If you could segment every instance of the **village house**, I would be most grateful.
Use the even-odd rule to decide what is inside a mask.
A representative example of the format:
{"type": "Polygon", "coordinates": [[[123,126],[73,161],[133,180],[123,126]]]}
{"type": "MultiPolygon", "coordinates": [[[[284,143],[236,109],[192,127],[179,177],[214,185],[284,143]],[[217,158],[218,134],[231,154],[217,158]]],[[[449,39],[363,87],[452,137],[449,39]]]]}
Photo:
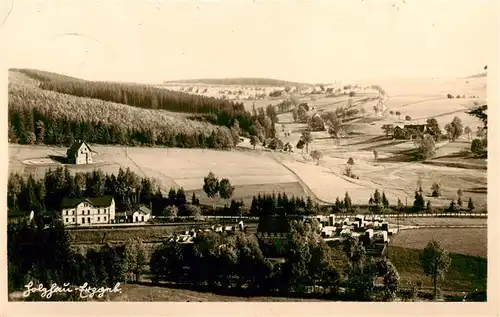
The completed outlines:
{"type": "Polygon", "coordinates": [[[117,212],[116,215],[117,222],[136,223],[143,223],[149,221],[152,215],[151,209],[145,206],[140,206],[138,208],[124,212],[117,212]]]}
{"type": "Polygon", "coordinates": [[[411,124],[407,125],[403,125],[405,126],[398,125],[394,127],[393,133],[393,137],[396,139],[413,139],[411,138],[416,137],[417,134],[422,134],[426,132],[427,130],[427,125],[425,124],[411,124]]]}
{"type": "Polygon", "coordinates": [[[67,151],[67,160],[69,164],[88,164],[92,163],[92,153],[95,153],[85,141],[75,141],[72,145],[67,151]]]}
{"type": "Polygon", "coordinates": [[[83,225],[81,226],[96,224],[114,223],[115,217],[115,202],[113,196],[101,196],[101,197],[63,198],[61,205],[61,214],[64,225],[83,225]]]}
{"type": "Polygon", "coordinates": [[[25,222],[23,221],[29,222],[33,221],[34,217],[34,211],[27,212],[18,210],[14,211],[8,210],[8,223],[18,223],[25,222]]]}

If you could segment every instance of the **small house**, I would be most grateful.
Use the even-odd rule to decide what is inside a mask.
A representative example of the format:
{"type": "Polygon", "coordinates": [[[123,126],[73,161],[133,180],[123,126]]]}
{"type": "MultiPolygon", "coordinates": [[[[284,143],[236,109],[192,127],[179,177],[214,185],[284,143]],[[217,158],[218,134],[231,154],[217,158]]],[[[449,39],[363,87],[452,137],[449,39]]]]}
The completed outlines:
{"type": "Polygon", "coordinates": [[[92,153],[95,153],[85,141],[78,141],[73,143],[71,147],[67,151],[67,160],[69,164],[90,164],[93,162],[92,157],[92,153]]]}
{"type": "Polygon", "coordinates": [[[126,216],[127,214],[127,220],[130,222],[136,223],[141,222],[147,222],[151,217],[151,210],[145,206],[140,206],[139,208],[135,210],[127,211],[126,216]]]}
{"type": "Polygon", "coordinates": [[[398,125],[394,127],[393,133],[393,137],[396,139],[406,139],[406,133],[404,129],[404,126],[400,126],[398,125]]]}
{"type": "Polygon", "coordinates": [[[24,221],[31,222],[34,218],[34,211],[27,212],[21,211],[10,211],[9,209],[8,214],[8,223],[20,223],[24,221]]]}

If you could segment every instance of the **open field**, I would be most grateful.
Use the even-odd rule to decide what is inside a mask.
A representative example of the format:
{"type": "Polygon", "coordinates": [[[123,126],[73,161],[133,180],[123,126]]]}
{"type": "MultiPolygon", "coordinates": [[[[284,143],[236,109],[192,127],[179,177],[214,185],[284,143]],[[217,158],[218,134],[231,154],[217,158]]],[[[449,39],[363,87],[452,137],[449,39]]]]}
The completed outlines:
{"type": "Polygon", "coordinates": [[[165,286],[155,286],[131,284],[122,285],[122,294],[111,297],[111,301],[140,301],[142,302],[155,301],[200,302],[246,302],[250,301],[259,302],[289,302],[304,301],[315,302],[319,300],[295,298],[275,297],[265,297],[261,296],[251,297],[245,297],[221,295],[210,292],[203,292],[178,288],[172,288],[165,286]]]}
{"type": "MultiPolygon", "coordinates": [[[[402,227],[404,225],[415,226],[413,225],[422,226],[450,226],[457,225],[464,226],[468,225],[475,226],[482,225],[486,226],[488,222],[488,218],[454,218],[432,217],[427,218],[421,217],[423,218],[399,218],[399,223],[402,227]]],[[[388,222],[396,226],[398,222],[397,218],[389,218],[388,222]]],[[[401,231],[402,234],[407,231],[401,231]]]]}
{"type": "Polygon", "coordinates": [[[437,241],[446,249],[451,253],[461,254],[480,257],[487,258],[487,228],[450,228],[428,229],[423,228],[421,229],[401,230],[391,241],[391,246],[402,247],[414,249],[423,249],[432,238],[437,241]]]}
{"type": "MultiPolygon", "coordinates": [[[[285,190],[291,194],[301,196],[305,193],[296,176],[271,158],[258,152],[246,153],[235,151],[227,152],[211,150],[194,149],[148,148],[133,147],[131,148],[96,145],[91,148],[98,153],[95,157],[95,164],[81,166],[67,165],[71,172],[88,171],[98,168],[108,173],[117,173],[120,167],[124,168],[128,167],[139,175],[154,178],[165,192],[171,187],[183,187],[186,191],[201,190],[203,183],[203,179],[211,170],[219,178],[227,177],[236,188],[234,198],[246,201],[251,200],[253,194],[260,192],[270,193],[285,190]]],[[[27,175],[31,172],[35,173],[36,177],[43,177],[46,168],[60,166],[57,161],[53,160],[51,164],[32,164],[36,161],[52,156],[64,156],[66,148],[38,146],[26,146],[9,144],[9,170],[27,175]]],[[[200,199],[205,199],[203,194],[200,199]]]]}
{"type": "MultiPolygon", "coordinates": [[[[438,287],[446,291],[462,291],[466,292],[485,291],[487,284],[487,261],[485,258],[454,253],[450,253],[452,260],[450,267],[443,280],[439,282],[438,287]]],[[[391,261],[396,267],[400,276],[401,287],[408,287],[410,282],[415,283],[420,280],[423,282],[423,287],[429,289],[433,287],[431,279],[424,274],[419,262],[419,257],[421,250],[395,246],[390,246],[389,251],[389,257],[391,261]]]]}

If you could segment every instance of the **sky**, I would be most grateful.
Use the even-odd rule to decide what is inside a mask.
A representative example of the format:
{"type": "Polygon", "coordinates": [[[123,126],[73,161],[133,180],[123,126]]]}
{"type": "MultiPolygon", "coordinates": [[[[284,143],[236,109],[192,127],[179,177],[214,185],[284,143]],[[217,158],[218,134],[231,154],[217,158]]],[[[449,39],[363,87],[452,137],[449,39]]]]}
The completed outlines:
{"type": "Polygon", "coordinates": [[[481,72],[490,59],[493,45],[498,45],[496,0],[346,0],[304,1],[292,0],[218,1],[106,0],[66,1],[44,0],[6,0],[1,3],[0,36],[7,35],[6,58],[9,67],[43,69],[91,80],[104,80],[154,83],[169,80],[200,78],[261,77],[312,83],[346,80],[382,79],[412,77],[447,77],[471,75],[481,72]]]}

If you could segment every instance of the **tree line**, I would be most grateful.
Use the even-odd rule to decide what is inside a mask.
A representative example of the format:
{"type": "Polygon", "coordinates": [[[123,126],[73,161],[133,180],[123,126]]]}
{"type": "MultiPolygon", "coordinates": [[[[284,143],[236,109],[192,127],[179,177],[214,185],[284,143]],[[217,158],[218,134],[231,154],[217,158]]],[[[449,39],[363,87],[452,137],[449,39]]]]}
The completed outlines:
{"type": "Polygon", "coordinates": [[[289,197],[285,192],[282,193],[274,194],[258,194],[257,196],[253,196],[250,208],[248,212],[250,216],[260,217],[261,216],[299,215],[317,215],[321,210],[321,208],[317,202],[313,202],[312,198],[308,195],[306,198],[294,196],[289,197]]]}
{"type": "MultiPolygon", "coordinates": [[[[276,295],[293,293],[298,294],[316,293],[321,295],[338,296],[340,286],[346,287],[348,299],[355,300],[392,300],[398,288],[399,277],[393,265],[387,260],[374,260],[363,255],[363,259],[374,268],[364,276],[366,282],[361,286],[356,279],[359,272],[352,270],[345,270],[344,266],[340,265],[333,249],[322,240],[317,229],[317,222],[313,220],[294,221],[290,225],[290,237],[282,254],[282,261],[271,261],[260,247],[258,242],[239,232],[234,234],[208,232],[197,235],[192,244],[181,244],[170,241],[158,247],[151,257],[150,267],[154,282],[163,282],[216,289],[223,289],[227,292],[246,292],[246,294],[271,294],[276,295]],[[373,286],[376,277],[381,277],[385,280],[381,291],[376,291],[373,286]]],[[[349,256],[349,261],[359,263],[359,256],[349,256]]],[[[357,249],[364,251],[363,247],[358,245],[357,249]]],[[[346,249],[346,254],[351,251],[346,249]]]]}
{"type": "MultiPolygon", "coordinates": [[[[129,169],[119,168],[117,175],[105,173],[98,169],[91,172],[78,172],[72,175],[68,168],[59,167],[54,170],[49,168],[41,179],[37,180],[31,175],[25,178],[17,173],[10,173],[8,180],[8,188],[7,199],[9,211],[25,211],[34,210],[36,217],[46,213],[54,218],[60,217],[59,212],[63,197],[97,197],[109,195],[114,197],[117,211],[130,211],[140,205],[152,206],[153,214],[162,215],[167,206],[176,206],[180,212],[176,215],[191,215],[187,207],[187,199],[183,188],[170,188],[167,197],[163,195],[161,190],[153,179],[146,177],[140,177],[129,169]]],[[[200,205],[197,198],[193,193],[192,200],[192,205],[200,205]]]]}

